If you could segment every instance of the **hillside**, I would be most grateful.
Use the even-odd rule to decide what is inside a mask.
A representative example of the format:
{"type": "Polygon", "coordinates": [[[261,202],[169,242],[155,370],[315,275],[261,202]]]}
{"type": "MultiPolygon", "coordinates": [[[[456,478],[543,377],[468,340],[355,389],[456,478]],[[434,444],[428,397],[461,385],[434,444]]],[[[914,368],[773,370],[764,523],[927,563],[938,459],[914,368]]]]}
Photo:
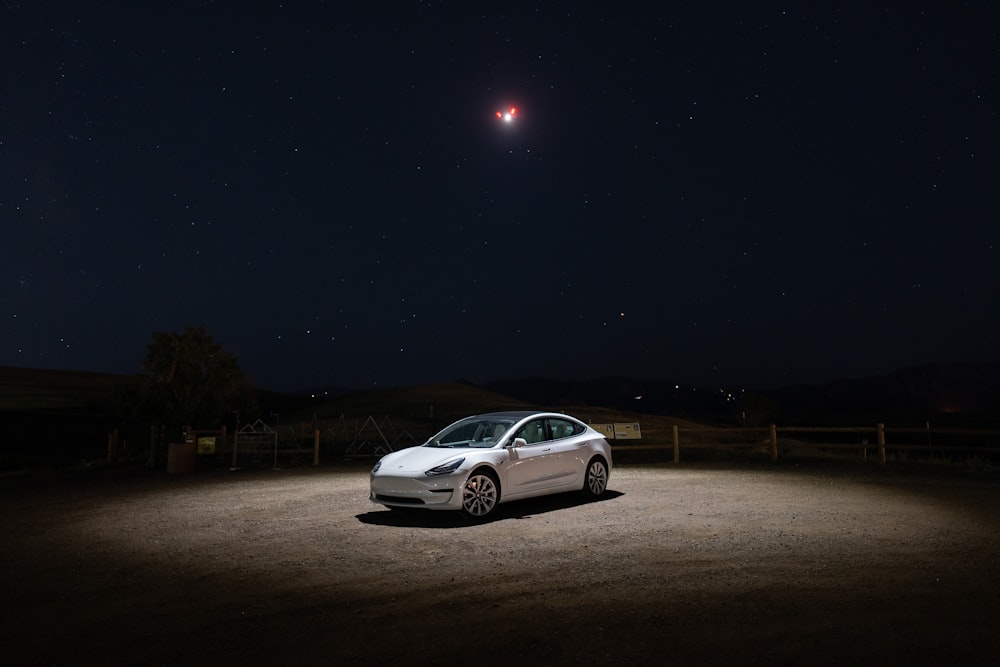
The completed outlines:
{"type": "Polygon", "coordinates": [[[106,450],[108,433],[120,424],[113,410],[113,397],[116,385],[124,377],[110,374],[0,367],[0,423],[3,427],[3,435],[0,441],[0,469],[28,467],[47,464],[56,461],[73,463],[102,456],[106,450]]]}
{"type": "MultiPolygon", "coordinates": [[[[809,425],[865,424],[880,421],[900,426],[932,422],[937,426],[994,427],[1000,423],[1000,410],[995,399],[1000,393],[1000,364],[953,364],[916,367],[874,378],[840,380],[822,385],[789,387],[763,392],[741,393],[679,385],[669,382],[616,377],[574,382],[532,377],[477,386],[459,382],[362,391],[316,392],[304,396],[259,391],[259,414],[239,416],[241,425],[259,418],[284,430],[334,432],[349,441],[371,422],[385,429],[389,441],[417,443],[458,418],[480,412],[537,408],[565,412],[591,423],[635,422],[641,425],[644,445],[670,443],[672,426],[775,423],[809,425]]],[[[50,458],[77,460],[102,457],[109,432],[122,427],[123,417],[115,414],[113,397],[117,385],[125,377],[109,374],[0,367],[0,419],[5,427],[0,449],[0,467],[15,467],[50,458]]],[[[237,425],[235,412],[225,426],[231,430],[237,425]]],[[[132,441],[145,436],[133,428],[132,441]]]]}
{"type": "Polygon", "coordinates": [[[123,380],[125,376],[89,372],[0,367],[0,411],[61,411],[87,409],[107,409],[111,401],[116,384],[123,380]]]}
{"type": "Polygon", "coordinates": [[[1000,424],[1000,363],[974,364],[931,364],[902,369],[883,376],[854,379],[844,379],[816,386],[793,386],[760,393],[770,402],[774,418],[785,423],[830,423],[840,416],[853,419],[892,421],[897,423],[920,424],[930,420],[938,424],[951,423],[964,426],[1000,424]]]}
{"type": "Polygon", "coordinates": [[[698,387],[659,380],[622,377],[607,377],[576,381],[564,381],[545,378],[530,378],[488,383],[489,389],[530,402],[554,405],[601,406],[645,414],[666,415],[716,423],[768,422],[831,425],[843,422],[873,423],[877,421],[918,424],[928,421],[966,425],[1000,423],[1000,363],[932,364],[902,369],[883,376],[837,380],[817,385],[797,385],[768,390],[698,387]]]}
{"type": "Polygon", "coordinates": [[[491,411],[540,409],[567,413],[591,424],[640,423],[644,444],[666,444],[672,441],[672,426],[695,427],[695,422],[666,415],[653,415],[609,406],[538,402],[516,399],[486,388],[460,383],[446,383],[350,393],[337,397],[313,398],[313,403],[280,417],[281,428],[332,430],[351,438],[362,431],[369,436],[375,435],[369,419],[385,431],[385,437],[391,442],[397,438],[410,444],[422,441],[453,421],[469,415],[491,411]]]}

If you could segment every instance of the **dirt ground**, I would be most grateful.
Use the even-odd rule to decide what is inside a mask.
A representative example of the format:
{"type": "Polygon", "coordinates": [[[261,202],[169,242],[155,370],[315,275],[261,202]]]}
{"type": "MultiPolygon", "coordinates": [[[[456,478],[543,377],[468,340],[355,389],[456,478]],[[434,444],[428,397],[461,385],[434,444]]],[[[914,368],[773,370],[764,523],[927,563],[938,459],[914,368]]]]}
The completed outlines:
{"type": "Polygon", "coordinates": [[[446,664],[458,661],[479,665],[538,664],[994,664],[1000,651],[1000,474],[988,471],[886,467],[863,464],[682,463],[616,466],[605,498],[589,503],[571,495],[504,504],[492,521],[476,525],[449,513],[391,512],[367,500],[367,466],[247,471],[201,470],[185,475],[135,471],[1,478],[0,514],[4,659],[5,664],[446,664]]]}

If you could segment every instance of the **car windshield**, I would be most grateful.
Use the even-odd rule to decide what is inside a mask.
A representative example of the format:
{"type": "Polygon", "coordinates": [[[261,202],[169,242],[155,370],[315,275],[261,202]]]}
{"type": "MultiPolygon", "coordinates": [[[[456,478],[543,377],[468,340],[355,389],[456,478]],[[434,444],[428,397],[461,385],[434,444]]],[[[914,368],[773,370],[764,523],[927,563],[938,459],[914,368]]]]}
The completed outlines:
{"type": "Polygon", "coordinates": [[[489,448],[495,446],[500,440],[504,433],[516,422],[512,419],[504,419],[481,417],[472,417],[460,421],[450,426],[434,436],[424,446],[447,448],[489,448]]]}

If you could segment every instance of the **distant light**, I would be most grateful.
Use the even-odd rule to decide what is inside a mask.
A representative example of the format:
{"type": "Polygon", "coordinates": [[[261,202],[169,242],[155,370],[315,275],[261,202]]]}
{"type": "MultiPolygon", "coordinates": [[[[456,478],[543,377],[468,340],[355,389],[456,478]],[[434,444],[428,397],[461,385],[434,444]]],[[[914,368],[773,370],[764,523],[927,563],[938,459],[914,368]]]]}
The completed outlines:
{"type": "Polygon", "coordinates": [[[501,119],[505,122],[509,123],[513,121],[516,117],[518,112],[516,107],[513,106],[505,111],[501,110],[496,111],[495,114],[498,119],[501,119]]]}

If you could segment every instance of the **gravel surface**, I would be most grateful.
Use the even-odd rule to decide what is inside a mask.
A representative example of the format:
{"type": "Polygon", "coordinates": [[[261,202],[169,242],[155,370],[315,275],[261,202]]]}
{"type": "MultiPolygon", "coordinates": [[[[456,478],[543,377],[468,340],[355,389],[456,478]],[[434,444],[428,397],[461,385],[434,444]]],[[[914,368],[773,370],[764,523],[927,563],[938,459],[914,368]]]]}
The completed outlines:
{"type": "Polygon", "coordinates": [[[540,664],[993,664],[1000,653],[1000,480],[995,472],[837,464],[682,464],[618,465],[603,499],[589,503],[571,494],[502,505],[491,522],[476,524],[450,513],[389,511],[367,500],[367,468],[338,467],[251,471],[200,470],[187,476],[134,471],[0,479],[3,637],[6,664],[439,664],[460,660],[479,665],[540,664]]]}

